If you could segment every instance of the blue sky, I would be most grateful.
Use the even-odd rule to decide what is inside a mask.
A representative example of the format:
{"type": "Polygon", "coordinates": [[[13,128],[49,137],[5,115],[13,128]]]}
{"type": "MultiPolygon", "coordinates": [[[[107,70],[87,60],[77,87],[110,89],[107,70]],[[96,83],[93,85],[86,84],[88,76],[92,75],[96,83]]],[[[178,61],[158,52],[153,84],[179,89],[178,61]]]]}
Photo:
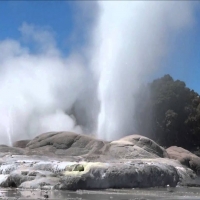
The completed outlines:
{"type": "Polygon", "coordinates": [[[0,3],[0,25],[1,23],[0,41],[9,38],[18,40],[21,38],[21,34],[19,30],[19,26],[20,28],[25,21],[28,24],[40,27],[45,27],[52,31],[53,34],[59,47],[63,51],[69,51],[69,39],[74,29],[74,18],[75,6],[69,1],[64,2],[64,1],[32,1],[4,1],[0,3]]]}
{"type": "Polygon", "coordinates": [[[179,79],[185,82],[188,87],[195,90],[196,92],[200,93],[200,13],[196,12],[196,17],[195,15],[196,21],[194,26],[191,30],[184,32],[183,32],[172,41],[173,43],[173,51],[168,55],[167,59],[163,61],[163,66],[165,70],[160,72],[160,74],[167,73],[168,73],[173,76],[174,79],[179,79]]]}
{"type": "Polygon", "coordinates": [[[49,26],[58,33],[60,38],[67,38],[70,34],[70,33],[73,28],[73,14],[72,16],[73,9],[73,5],[69,2],[57,1],[59,2],[50,1],[46,2],[40,1],[30,1],[32,2],[24,1],[7,1],[9,2],[3,1],[5,2],[1,2],[0,11],[1,27],[1,31],[0,38],[3,39],[9,37],[17,39],[20,37],[20,33],[18,29],[22,24],[24,22],[41,26],[49,26]]]}
{"type": "MultiPolygon", "coordinates": [[[[79,2],[63,1],[0,1],[0,40],[4,40],[9,38],[19,40],[21,37],[19,27],[25,22],[28,24],[32,24],[41,27],[47,27],[54,33],[55,39],[59,48],[64,54],[70,52],[74,44],[81,45],[85,42],[84,34],[79,34],[74,36],[74,34],[77,30],[77,25],[79,31],[87,31],[85,24],[92,22],[87,19],[82,18],[81,20],[86,23],[77,23],[76,15],[78,11],[77,6],[79,2]]],[[[154,78],[156,78],[164,74],[168,73],[174,77],[174,79],[179,79],[185,81],[187,86],[200,93],[200,22],[200,14],[196,12],[196,23],[193,29],[190,31],[182,33],[173,41],[173,51],[169,54],[167,58],[163,60],[162,65],[163,65],[162,70],[158,71],[154,78]]]]}

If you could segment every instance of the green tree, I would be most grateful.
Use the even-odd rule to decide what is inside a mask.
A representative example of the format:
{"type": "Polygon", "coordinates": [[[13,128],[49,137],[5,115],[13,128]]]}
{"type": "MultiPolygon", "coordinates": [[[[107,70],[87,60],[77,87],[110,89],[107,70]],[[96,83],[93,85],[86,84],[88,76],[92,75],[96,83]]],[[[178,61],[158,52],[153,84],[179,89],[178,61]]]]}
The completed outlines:
{"type": "Polygon", "coordinates": [[[136,108],[138,118],[140,122],[138,127],[138,131],[142,134],[148,129],[148,135],[160,144],[167,147],[174,145],[181,146],[187,148],[189,148],[200,145],[200,98],[198,94],[192,90],[186,87],[185,82],[178,80],[174,81],[170,75],[165,75],[164,77],[155,80],[151,83],[145,88],[141,89],[141,92],[143,95],[139,95],[136,108]],[[146,98],[143,92],[148,90],[148,93],[146,92],[146,98]],[[145,122],[141,122],[142,118],[145,122]]]}

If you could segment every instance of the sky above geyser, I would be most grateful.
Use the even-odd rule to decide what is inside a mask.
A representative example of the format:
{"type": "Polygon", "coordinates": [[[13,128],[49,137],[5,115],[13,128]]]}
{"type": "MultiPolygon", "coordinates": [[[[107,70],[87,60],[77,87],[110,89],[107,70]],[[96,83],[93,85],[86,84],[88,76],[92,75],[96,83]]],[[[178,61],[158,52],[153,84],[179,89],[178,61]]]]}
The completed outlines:
{"type": "Polygon", "coordinates": [[[199,3],[186,1],[179,2],[175,1],[165,2],[117,2],[102,1],[98,2],[44,1],[1,1],[0,6],[0,88],[0,127],[1,143],[9,144],[15,140],[31,138],[42,132],[67,130],[78,132],[98,133],[98,137],[105,139],[114,139],[134,131],[133,121],[129,120],[134,114],[134,103],[130,94],[135,94],[139,83],[159,77],[167,73],[171,74],[174,78],[185,81],[187,86],[200,93],[200,66],[200,15],[198,11],[199,3]],[[74,117],[70,115],[72,106],[82,126],[77,125],[74,117]],[[98,105],[96,98],[100,99],[100,115],[98,111],[98,105]],[[88,126],[90,122],[94,124],[88,126]],[[120,117],[116,117],[120,113],[120,117]]]}

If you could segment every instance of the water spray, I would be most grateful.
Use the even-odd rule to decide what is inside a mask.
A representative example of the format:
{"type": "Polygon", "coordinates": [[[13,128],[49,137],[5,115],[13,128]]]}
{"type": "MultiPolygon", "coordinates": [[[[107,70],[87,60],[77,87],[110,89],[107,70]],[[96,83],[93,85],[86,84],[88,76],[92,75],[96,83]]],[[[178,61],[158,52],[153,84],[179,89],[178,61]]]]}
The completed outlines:
{"type": "Polygon", "coordinates": [[[12,116],[12,106],[9,106],[7,120],[8,121],[7,124],[6,128],[7,132],[8,139],[9,141],[9,145],[12,146],[12,139],[13,131],[12,116]]]}

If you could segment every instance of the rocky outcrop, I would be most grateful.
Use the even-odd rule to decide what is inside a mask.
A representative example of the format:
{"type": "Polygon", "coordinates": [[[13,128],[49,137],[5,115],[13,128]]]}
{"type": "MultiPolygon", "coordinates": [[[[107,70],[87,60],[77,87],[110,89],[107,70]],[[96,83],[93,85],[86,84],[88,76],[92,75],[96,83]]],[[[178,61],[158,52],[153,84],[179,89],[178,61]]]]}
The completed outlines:
{"type": "Polygon", "coordinates": [[[10,147],[3,145],[0,146],[0,187],[17,187],[26,188],[49,189],[75,190],[80,189],[95,189],[118,188],[148,187],[163,186],[169,186],[174,187],[178,184],[189,182],[196,177],[194,171],[183,165],[178,160],[168,159],[173,157],[170,150],[166,150],[150,139],[139,135],[133,135],[125,137],[119,140],[109,142],[95,139],[94,137],[67,132],[51,132],[42,134],[30,141],[21,142],[16,142],[14,147],[10,147]]]}
{"type": "Polygon", "coordinates": [[[14,142],[12,146],[14,147],[21,148],[25,148],[26,146],[30,141],[31,140],[20,140],[15,142],[14,142]]]}
{"type": "Polygon", "coordinates": [[[169,158],[177,160],[182,164],[185,165],[193,170],[199,175],[200,175],[200,157],[199,157],[187,150],[180,147],[174,146],[167,148],[167,152],[169,156],[169,158]]]}
{"type": "Polygon", "coordinates": [[[131,159],[142,158],[155,158],[162,157],[160,158],[168,157],[166,150],[157,144],[157,143],[150,139],[146,137],[139,135],[132,135],[125,137],[115,141],[112,141],[110,144],[109,154],[113,154],[111,155],[115,157],[119,157],[120,154],[121,156],[121,158],[127,158],[131,159]]]}
{"type": "Polygon", "coordinates": [[[158,162],[139,161],[135,161],[130,163],[108,163],[110,164],[94,163],[86,164],[84,167],[84,171],[71,172],[67,171],[64,172],[64,176],[61,178],[59,183],[54,187],[57,189],[66,189],[70,190],[85,189],[95,189],[118,188],[133,188],[138,187],[142,188],[147,187],[163,186],[170,185],[171,187],[175,187],[179,181],[179,177],[175,167],[171,166],[167,166],[158,162]]]}
{"type": "MultiPolygon", "coordinates": [[[[142,188],[146,187],[167,186],[175,187],[180,180],[179,172],[173,164],[167,164],[161,160],[153,160],[149,159],[128,161],[112,163],[103,162],[59,162],[54,160],[48,161],[49,160],[43,161],[44,158],[40,157],[35,158],[35,160],[31,160],[27,158],[20,161],[14,155],[12,164],[7,160],[0,168],[0,187],[16,187],[30,189],[59,189],[66,190],[89,189],[123,188],[131,188],[138,187],[142,188]]],[[[192,175],[192,171],[188,172],[192,175]]],[[[185,170],[185,177],[187,172],[185,170]]]]}
{"type": "Polygon", "coordinates": [[[75,157],[80,156],[86,157],[92,155],[97,157],[98,158],[101,154],[105,153],[108,142],[102,141],[86,135],[81,135],[70,132],[50,132],[48,133],[44,133],[32,140],[27,144],[27,148],[31,150],[35,151],[39,153],[41,152],[44,153],[45,151],[45,155],[53,155],[57,157],[67,157],[71,156],[75,157]]]}
{"type": "Polygon", "coordinates": [[[110,142],[102,141],[86,135],[79,135],[74,133],[68,132],[51,132],[49,133],[45,133],[37,137],[31,141],[27,144],[27,148],[33,150],[37,150],[37,152],[45,152],[45,154],[55,154],[55,156],[83,156],[84,160],[103,161],[107,160],[111,161],[112,160],[124,158],[128,159],[145,158],[152,158],[167,157],[167,153],[165,149],[161,147],[156,143],[148,138],[138,135],[133,135],[122,138],[122,139],[110,142]]]}

